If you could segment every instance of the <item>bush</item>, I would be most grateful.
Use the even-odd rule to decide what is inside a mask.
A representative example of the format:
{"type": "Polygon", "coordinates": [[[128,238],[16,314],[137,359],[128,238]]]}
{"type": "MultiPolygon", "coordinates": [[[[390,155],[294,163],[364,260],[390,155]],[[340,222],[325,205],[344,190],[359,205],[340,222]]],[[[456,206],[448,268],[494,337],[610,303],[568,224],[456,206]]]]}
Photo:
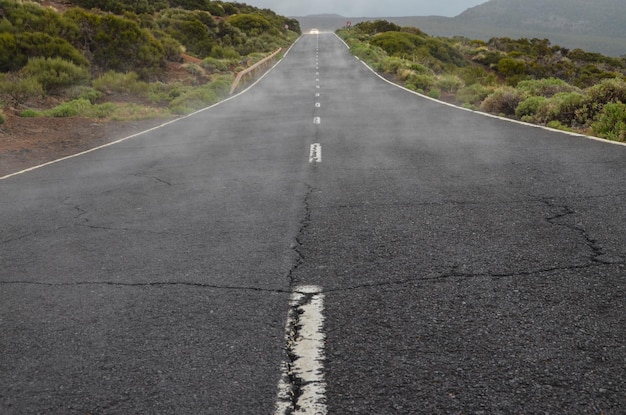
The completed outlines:
{"type": "Polygon", "coordinates": [[[112,71],[109,71],[98,78],[92,81],[92,86],[98,91],[105,93],[132,94],[132,95],[147,96],[150,90],[150,85],[147,83],[139,80],[139,75],[134,72],[121,73],[112,71]]]}
{"type": "Polygon", "coordinates": [[[501,87],[496,90],[483,101],[481,105],[481,109],[487,112],[495,114],[503,114],[509,116],[514,115],[517,108],[520,103],[524,98],[523,92],[511,87],[501,87]]]}
{"type": "Polygon", "coordinates": [[[230,71],[225,61],[211,57],[204,59],[200,64],[204,69],[210,73],[221,72],[225,72],[230,71]]]}
{"type": "Polygon", "coordinates": [[[216,92],[207,87],[196,88],[190,89],[180,96],[172,100],[169,107],[173,113],[182,115],[191,113],[192,112],[211,105],[219,101],[217,93],[216,92]]]}
{"type": "Polygon", "coordinates": [[[602,112],[599,116],[597,121],[591,126],[594,133],[601,137],[617,141],[626,141],[626,104],[622,103],[610,103],[605,105],[602,112]]]}
{"type": "Polygon", "coordinates": [[[411,89],[415,91],[429,91],[435,84],[436,80],[434,76],[426,74],[411,74],[407,79],[406,84],[407,88],[411,89]]]}
{"type": "Polygon", "coordinates": [[[0,94],[8,97],[14,105],[21,105],[25,103],[29,100],[36,97],[40,97],[44,95],[44,90],[41,84],[34,77],[28,76],[21,76],[14,74],[0,74],[0,94]]]}
{"type": "Polygon", "coordinates": [[[459,70],[459,76],[462,80],[465,85],[469,86],[474,84],[491,85],[495,84],[495,76],[491,74],[484,68],[480,66],[468,66],[470,67],[463,68],[459,70]]]}
{"type": "Polygon", "coordinates": [[[530,80],[524,80],[518,83],[516,87],[530,96],[540,96],[549,98],[558,93],[579,91],[579,89],[560,79],[554,78],[546,78],[548,79],[530,80]]]}
{"type": "Polygon", "coordinates": [[[558,93],[546,101],[544,106],[539,109],[539,115],[541,118],[542,122],[558,121],[565,125],[582,124],[581,120],[577,117],[578,111],[587,103],[587,98],[579,92],[572,92],[570,93],[558,93]]]}
{"type": "Polygon", "coordinates": [[[617,103],[617,102],[626,103],[626,80],[619,78],[603,80],[600,84],[591,87],[586,91],[589,97],[592,102],[600,104],[617,103]]]}
{"type": "Polygon", "coordinates": [[[88,70],[73,63],[60,58],[31,58],[26,66],[24,67],[23,72],[26,76],[31,77],[39,83],[47,93],[53,94],[59,92],[64,88],[85,83],[90,79],[90,74],[88,70]]]}
{"type": "Polygon", "coordinates": [[[463,87],[463,82],[458,76],[454,75],[443,75],[438,78],[435,83],[435,86],[439,89],[444,92],[451,93],[455,93],[463,87]]]}
{"type": "Polygon", "coordinates": [[[0,33],[0,72],[6,72],[14,70],[19,70],[25,63],[27,59],[21,52],[18,46],[18,43],[14,35],[10,33],[0,33]]]}
{"type": "Polygon", "coordinates": [[[440,99],[441,94],[439,90],[435,88],[430,90],[427,95],[428,96],[431,98],[438,99],[440,99]]]}
{"type": "Polygon", "coordinates": [[[152,34],[148,29],[141,28],[137,22],[129,19],[109,14],[105,15],[98,15],[79,9],[70,9],[64,15],[73,20],[81,29],[81,41],[96,66],[104,70],[114,70],[119,72],[136,71],[143,80],[153,78],[161,72],[165,65],[165,52],[163,46],[152,34]]]}
{"type": "Polygon", "coordinates": [[[463,104],[473,107],[479,106],[483,101],[493,90],[489,88],[480,84],[474,84],[467,87],[462,88],[458,91],[456,96],[458,101],[459,101],[463,104]]]}
{"type": "Polygon", "coordinates": [[[93,105],[101,98],[102,94],[101,92],[91,87],[87,86],[75,86],[68,88],[65,92],[65,96],[72,100],[81,98],[89,100],[93,105]]]}
{"type": "Polygon", "coordinates": [[[394,75],[399,73],[401,69],[405,69],[408,66],[406,61],[402,59],[395,57],[386,57],[378,64],[376,69],[385,73],[394,75]]]}
{"type": "Polygon", "coordinates": [[[227,22],[232,26],[237,28],[249,36],[258,36],[270,30],[271,26],[270,22],[262,16],[254,14],[238,14],[228,18],[227,22]]]}
{"type": "Polygon", "coordinates": [[[525,121],[530,122],[535,122],[539,121],[537,115],[540,109],[546,104],[547,98],[540,96],[532,96],[519,103],[515,111],[515,115],[519,118],[525,121]]]}
{"type": "Polygon", "coordinates": [[[29,109],[22,111],[20,114],[21,117],[28,118],[32,118],[37,117],[40,115],[37,111],[30,109],[29,109]]]}
{"type": "Polygon", "coordinates": [[[1,109],[0,112],[0,125],[4,124],[6,122],[4,113],[3,113],[1,109]]]}
{"type": "Polygon", "coordinates": [[[375,65],[386,57],[385,52],[378,48],[365,43],[358,42],[351,46],[351,53],[372,66],[377,66],[375,65]]]}
{"type": "Polygon", "coordinates": [[[410,56],[414,53],[418,46],[424,43],[423,38],[417,35],[403,32],[384,32],[373,37],[369,42],[373,45],[379,47],[385,51],[389,56],[404,57],[410,56]]]}
{"type": "Polygon", "coordinates": [[[79,99],[63,103],[50,110],[45,112],[46,115],[53,117],[71,117],[81,115],[86,115],[91,108],[91,104],[88,100],[84,99],[79,99]]]}

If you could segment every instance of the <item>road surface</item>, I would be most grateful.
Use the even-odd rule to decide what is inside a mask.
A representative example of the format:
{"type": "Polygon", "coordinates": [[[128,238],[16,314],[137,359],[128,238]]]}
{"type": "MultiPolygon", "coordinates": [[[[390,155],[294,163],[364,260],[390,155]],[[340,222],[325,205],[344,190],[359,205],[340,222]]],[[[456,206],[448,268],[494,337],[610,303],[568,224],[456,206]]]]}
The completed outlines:
{"type": "Polygon", "coordinates": [[[276,68],[246,93],[203,112],[105,148],[0,180],[0,414],[260,414],[289,413],[382,414],[626,414],[626,147],[517,124],[442,105],[390,85],[359,63],[333,33],[303,36],[276,68]],[[309,357],[293,344],[315,339],[315,352],[309,357]]]}

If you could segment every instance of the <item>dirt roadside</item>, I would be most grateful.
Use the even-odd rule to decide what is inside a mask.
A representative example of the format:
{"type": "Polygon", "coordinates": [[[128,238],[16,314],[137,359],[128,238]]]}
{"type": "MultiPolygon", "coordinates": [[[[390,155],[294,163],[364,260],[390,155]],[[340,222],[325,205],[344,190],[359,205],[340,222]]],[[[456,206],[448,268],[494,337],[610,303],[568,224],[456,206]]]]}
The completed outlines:
{"type": "Polygon", "coordinates": [[[81,152],[128,136],[145,130],[169,121],[168,119],[156,119],[124,122],[108,121],[102,122],[97,120],[77,117],[60,118],[46,117],[28,118],[20,117],[9,112],[5,112],[5,123],[0,125],[0,177],[54,160],[81,152]]]}

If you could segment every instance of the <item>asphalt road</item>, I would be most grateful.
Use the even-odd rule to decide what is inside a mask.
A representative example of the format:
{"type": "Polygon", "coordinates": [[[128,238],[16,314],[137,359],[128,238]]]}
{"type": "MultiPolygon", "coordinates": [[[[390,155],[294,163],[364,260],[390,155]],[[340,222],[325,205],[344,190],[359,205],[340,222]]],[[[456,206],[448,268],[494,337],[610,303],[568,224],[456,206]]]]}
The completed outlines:
{"type": "Polygon", "coordinates": [[[248,92],[211,109],[115,145],[0,181],[0,414],[273,414],[286,351],[285,328],[292,291],[302,286],[320,286],[324,296],[323,405],[330,414],[626,414],[626,147],[508,122],[438,104],[387,84],[355,59],[333,34],[303,36],[280,64],[248,92]]]}

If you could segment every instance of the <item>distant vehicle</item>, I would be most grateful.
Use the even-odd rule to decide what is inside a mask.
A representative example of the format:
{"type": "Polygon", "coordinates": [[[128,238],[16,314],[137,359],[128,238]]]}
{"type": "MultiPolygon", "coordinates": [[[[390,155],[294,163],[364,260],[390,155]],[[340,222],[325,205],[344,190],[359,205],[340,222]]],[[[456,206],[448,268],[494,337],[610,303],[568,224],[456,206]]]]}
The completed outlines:
{"type": "Polygon", "coordinates": [[[310,34],[319,34],[319,30],[314,28],[315,29],[312,29],[310,30],[310,34]]]}

